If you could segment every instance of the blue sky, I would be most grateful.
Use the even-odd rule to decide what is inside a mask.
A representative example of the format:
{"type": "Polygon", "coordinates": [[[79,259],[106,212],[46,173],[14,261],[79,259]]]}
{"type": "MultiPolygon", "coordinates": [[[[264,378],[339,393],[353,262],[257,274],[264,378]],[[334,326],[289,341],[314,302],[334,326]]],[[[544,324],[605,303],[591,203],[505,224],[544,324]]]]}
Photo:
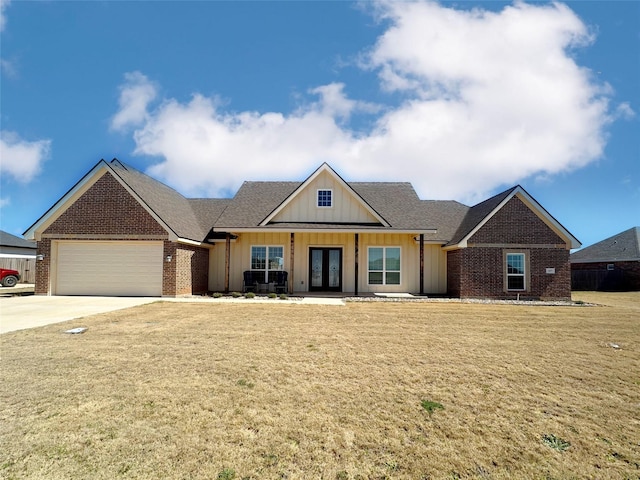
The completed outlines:
{"type": "Polygon", "coordinates": [[[347,180],[411,181],[422,199],[455,199],[470,205],[519,183],[586,246],[640,223],[640,2],[592,1],[560,3],[458,2],[117,2],[34,2],[1,0],[0,229],[20,235],[87,172],[98,160],[116,157],[170,185],[189,197],[232,196],[243,180],[303,180],[325,160],[347,180]]]}

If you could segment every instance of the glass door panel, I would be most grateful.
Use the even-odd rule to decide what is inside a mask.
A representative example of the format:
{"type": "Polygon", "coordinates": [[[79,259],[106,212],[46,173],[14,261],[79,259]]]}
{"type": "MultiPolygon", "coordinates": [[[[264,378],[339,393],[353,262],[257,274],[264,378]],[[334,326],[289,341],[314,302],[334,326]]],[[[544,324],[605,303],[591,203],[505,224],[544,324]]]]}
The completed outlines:
{"type": "Polygon", "coordinates": [[[310,286],[314,288],[321,288],[323,285],[323,250],[319,249],[311,249],[311,275],[310,286]]]}
{"type": "Polygon", "coordinates": [[[342,248],[310,248],[309,265],[309,289],[312,291],[341,291],[342,265],[342,248]]]}

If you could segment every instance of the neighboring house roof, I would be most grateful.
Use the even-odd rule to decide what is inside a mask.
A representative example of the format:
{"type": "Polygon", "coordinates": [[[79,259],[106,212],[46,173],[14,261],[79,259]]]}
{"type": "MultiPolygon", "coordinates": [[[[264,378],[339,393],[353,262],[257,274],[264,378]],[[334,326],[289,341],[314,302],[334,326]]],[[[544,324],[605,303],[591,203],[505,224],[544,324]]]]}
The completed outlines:
{"type": "Polygon", "coordinates": [[[35,253],[37,246],[35,242],[26,240],[22,238],[16,236],[4,231],[0,231],[0,247],[15,247],[19,248],[32,249],[35,253]]]}
{"type": "Polygon", "coordinates": [[[578,248],[581,246],[580,242],[545,209],[519,185],[517,185],[486,200],[477,204],[469,209],[466,214],[455,234],[445,247],[466,247],[468,239],[471,237],[498,211],[510,200],[516,195],[530,207],[545,223],[568,242],[571,248],[578,248]]]}
{"type": "Polygon", "coordinates": [[[603,262],[626,261],[640,261],[640,227],[633,227],[571,254],[570,259],[570,263],[588,263],[603,262]]]}

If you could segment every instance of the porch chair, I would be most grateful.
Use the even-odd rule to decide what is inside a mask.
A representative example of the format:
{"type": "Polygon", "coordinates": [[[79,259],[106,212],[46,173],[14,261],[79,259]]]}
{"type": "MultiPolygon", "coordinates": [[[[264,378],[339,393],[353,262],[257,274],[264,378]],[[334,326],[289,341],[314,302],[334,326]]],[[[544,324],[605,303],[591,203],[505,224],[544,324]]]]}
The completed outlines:
{"type": "Polygon", "coordinates": [[[271,273],[274,273],[273,280],[274,287],[276,293],[288,293],[288,271],[276,271],[271,273]]]}
{"type": "Polygon", "coordinates": [[[243,271],[243,293],[252,292],[257,292],[257,281],[253,271],[243,271]]]}

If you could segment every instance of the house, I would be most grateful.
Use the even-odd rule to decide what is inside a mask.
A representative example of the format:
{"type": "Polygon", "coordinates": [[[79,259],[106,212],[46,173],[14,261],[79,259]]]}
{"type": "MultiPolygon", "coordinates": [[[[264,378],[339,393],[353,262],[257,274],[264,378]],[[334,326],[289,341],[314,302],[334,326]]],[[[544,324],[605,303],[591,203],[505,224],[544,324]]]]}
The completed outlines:
{"type": "Polygon", "coordinates": [[[27,238],[36,239],[42,260],[37,263],[36,295],[111,295],[178,296],[214,291],[242,291],[246,270],[262,287],[269,288],[274,272],[286,272],[288,293],[339,292],[352,294],[395,293],[501,298],[570,298],[569,250],[581,244],[519,185],[472,207],[453,201],[420,200],[410,183],[392,182],[346,182],[325,162],[303,182],[256,181],[243,183],[232,199],[187,199],[174,190],[116,159],[110,162],[100,161],[24,233],[27,238]]]}
{"type": "Polygon", "coordinates": [[[640,291],[640,227],[634,227],[571,254],[570,258],[572,273],[572,287],[577,290],[634,291],[640,291]]]}
{"type": "Polygon", "coordinates": [[[16,270],[20,272],[22,283],[34,283],[35,279],[35,263],[37,246],[35,242],[26,240],[4,231],[0,231],[0,268],[16,270]]]}

